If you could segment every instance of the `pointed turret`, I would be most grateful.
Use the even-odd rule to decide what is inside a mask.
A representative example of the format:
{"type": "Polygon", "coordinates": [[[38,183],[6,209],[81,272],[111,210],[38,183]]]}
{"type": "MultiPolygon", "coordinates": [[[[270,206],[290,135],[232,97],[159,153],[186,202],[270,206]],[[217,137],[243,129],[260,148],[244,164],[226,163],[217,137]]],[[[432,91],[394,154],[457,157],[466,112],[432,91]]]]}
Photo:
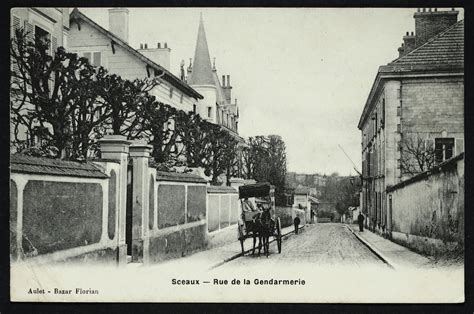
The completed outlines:
{"type": "Polygon", "coordinates": [[[196,45],[194,57],[194,63],[192,67],[192,71],[188,79],[188,85],[215,85],[215,81],[213,77],[212,67],[208,47],[204,26],[203,21],[202,15],[201,13],[196,45]]]}

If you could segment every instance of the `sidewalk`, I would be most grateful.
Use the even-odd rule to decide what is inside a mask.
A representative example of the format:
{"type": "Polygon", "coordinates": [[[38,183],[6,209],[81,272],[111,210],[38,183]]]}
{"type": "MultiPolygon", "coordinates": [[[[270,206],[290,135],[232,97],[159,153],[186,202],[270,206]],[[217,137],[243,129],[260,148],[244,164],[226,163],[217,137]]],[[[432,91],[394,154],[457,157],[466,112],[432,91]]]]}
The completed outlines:
{"type": "Polygon", "coordinates": [[[431,261],[430,259],[414,252],[403,246],[399,245],[372,232],[366,229],[362,232],[358,231],[358,225],[346,225],[354,234],[357,237],[374,251],[378,255],[394,268],[396,269],[407,268],[413,268],[430,267],[431,261]]]}
{"type": "MultiPolygon", "coordinates": [[[[207,270],[221,265],[226,262],[230,261],[241,256],[241,246],[236,234],[235,240],[225,245],[198,252],[188,256],[176,259],[169,260],[159,264],[161,268],[164,266],[181,267],[185,267],[190,264],[195,269],[207,270]]],[[[294,233],[294,226],[289,226],[282,229],[283,241],[291,234],[294,233]]],[[[244,248],[246,253],[253,248],[253,238],[249,238],[244,241],[244,248]]],[[[276,244],[274,247],[270,246],[270,250],[276,249],[276,244]]],[[[274,237],[270,237],[270,241],[272,241],[274,237]]],[[[258,253],[258,249],[256,247],[256,254],[258,253]]],[[[300,231],[305,228],[300,227],[300,231]]],[[[258,245],[258,238],[257,240],[257,247],[258,245]]],[[[262,253],[263,255],[263,248],[262,253]]]]}

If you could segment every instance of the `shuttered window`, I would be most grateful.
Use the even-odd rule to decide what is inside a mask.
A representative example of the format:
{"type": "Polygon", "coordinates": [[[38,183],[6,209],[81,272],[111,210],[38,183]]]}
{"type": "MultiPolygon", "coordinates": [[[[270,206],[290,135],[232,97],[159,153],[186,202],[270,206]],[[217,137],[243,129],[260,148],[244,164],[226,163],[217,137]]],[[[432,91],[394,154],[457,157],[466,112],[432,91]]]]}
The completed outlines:
{"type": "MultiPolygon", "coordinates": [[[[12,37],[13,39],[16,34],[16,30],[20,29],[21,27],[21,19],[18,17],[17,16],[13,16],[12,19],[12,37]]],[[[12,61],[11,63],[12,67],[12,71],[16,72],[20,71],[19,70],[17,63],[13,61],[13,58],[11,59],[12,61]]],[[[13,43],[12,43],[15,50],[16,50],[16,45],[14,41],[13,43]]]]}
{"type": "Polygon", "coordinates": [[[13,16],[12,19],[12,35],[14,35],[16,30],[20,28],[21,28],[21,19],[19,17],[15,16],[13,16]]]}

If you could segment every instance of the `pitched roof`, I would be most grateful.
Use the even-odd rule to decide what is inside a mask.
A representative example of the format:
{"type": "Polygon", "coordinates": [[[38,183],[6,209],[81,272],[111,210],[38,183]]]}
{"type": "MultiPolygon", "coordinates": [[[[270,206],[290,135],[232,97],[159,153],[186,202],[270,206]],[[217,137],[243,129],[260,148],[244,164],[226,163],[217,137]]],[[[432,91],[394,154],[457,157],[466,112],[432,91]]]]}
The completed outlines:
{"type": "Polygon", "coordinates": [[[72,176],[77,177],[102,178],[108,178],[108,176],[96,165],[91,162],[82,162],[68,161],[29,156],[18,154],[13,154],[10,159],[10,166],[11,172],[18,173],[40,174],[47,175],[72,176]]]}
{"type": "Polygon", "coordinates": [[[442,32],[433,37],[424,44],[405,55],[387,64],[398,67],[415,67],[419,68],[426,65],[430,69],[437,66],[462,67],[464,66],[464,20],[461,20],[442,32]]]}
{"type": "Polygon", "coordinates": [[[192,66],[192,71],[188,80],[189,85],[216,85],[213,76],[213,72],[211,64],[207,41],[203,23],[202,14],[201,16],[199,26],[198,33],[195,50],[193,68],[192,66]]]}
{"type": "Polygon", "coordinates": [[[127,43],[123,40],[109,31],[105,29],[92,20],[84,14],[80,12],[77,8],[74,8],[70,15],[70,22],[79,20],[83,20],[89,24],[98,31],[109,38],[115,43],[142,61],[152,68],[164,73],[163,79],[174,85],[174,86],[188,95],[199,99],[203,99],[203,96],[196,91],[190,86],[184,82],[160,65],[151,60],[133,48],[127,43]]]}
{"type": "Polygon", "coordinates": [[[405,55],[394,60],[386,65],[380,66],[358,123],[358,128],[361,129],[373,105],[372,100],[381,85],[380,82],[384,79],[384,75],[398,75],[400,76],[413,74],[426,73],[442,74],[451,73],[459,74],[464,72],[464,20],[461,20],[445,30],[430,39],[424,44],[405,55]]]}

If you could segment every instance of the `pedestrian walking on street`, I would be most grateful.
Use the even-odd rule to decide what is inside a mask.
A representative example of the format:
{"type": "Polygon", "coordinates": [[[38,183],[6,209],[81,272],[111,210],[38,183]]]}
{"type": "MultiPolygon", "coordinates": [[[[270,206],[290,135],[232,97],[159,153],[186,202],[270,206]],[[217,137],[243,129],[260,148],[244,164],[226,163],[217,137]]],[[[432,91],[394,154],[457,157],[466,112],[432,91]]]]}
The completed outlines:
{"type": "Polygon", "coordinates": [[[362,232],[363,232],[363,227],[364,219],[365,219],[364,215],[360,212],[358,216],[358,217],[357,221],[358,219],[359,231],[362,232]]]}
{"type": "Polygon", "coordinates": [[[298,231],[300,222],[300,218],[297,216],[296,218],[295,216],[294,222],[295,234],[298,234],[298,231]]]}

